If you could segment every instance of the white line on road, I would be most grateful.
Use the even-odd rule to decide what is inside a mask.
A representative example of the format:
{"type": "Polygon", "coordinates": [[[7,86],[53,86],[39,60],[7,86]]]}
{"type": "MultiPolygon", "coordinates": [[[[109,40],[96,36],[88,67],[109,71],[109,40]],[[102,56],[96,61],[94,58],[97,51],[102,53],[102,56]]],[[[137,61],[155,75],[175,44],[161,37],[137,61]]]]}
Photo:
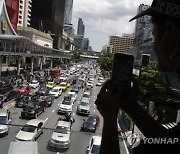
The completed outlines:
{"type": "Polygon", "coordinates": [[[47,121],[49,119],[47,118],[44,120],[47,121]]]}
{"type": "Polygon", "coordinates": [[[95,113],[95,110],[94,111],[95,113]]]}
{"type": "Polygon", "coordinates": [[[51,111],[54,112],[56,110],[51,111]]]}

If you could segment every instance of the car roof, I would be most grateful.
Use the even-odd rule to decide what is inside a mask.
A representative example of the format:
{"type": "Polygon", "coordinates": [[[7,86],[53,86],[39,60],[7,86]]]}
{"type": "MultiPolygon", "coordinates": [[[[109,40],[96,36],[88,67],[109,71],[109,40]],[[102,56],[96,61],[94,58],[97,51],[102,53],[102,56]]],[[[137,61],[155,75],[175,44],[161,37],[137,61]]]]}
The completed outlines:
{"type": "Polygon", "coordinates": [[[88,102],[89,104],[89,99],[86,97],[82,97],[81,102],[88,102]]]}
{"type": "Polygon", "coordinates": [[[45,121],[41,119],[33,119],[31,120],[30,120],[25,124],[30,125],[36,126],[40,123],[38,122],[41,122],[45,123],[45,121]]]}
{"type": "Polygon", "coordinates": [[[94,145],[100,145],[101,143],[101,141],[102,137],[100,136],[93,136],[92,139],[93,137],[93,141],[94,145]]]}
{"type": "Polygon", "coordinates": [[[6,116],[8,112],[8,110],[2,109],[0,109],[0,116],[6,116]]]}
{"type": "Polygon", "coordinates": [[[86,91],[83,93],[86,94],[90,95],[90,92],[86,91]]]}
{"type": "Polygon", "coordinates": [[[58,121],[57,123],[57,127],[58,126],[70,127],[70,122],[64,121],[58,121]]]}
{"type": "Polygon", "coordinates": [[[60,87],[59,86],[55,86],[55,87],[52,88],[54,89],[60,89],[60,87]]]}

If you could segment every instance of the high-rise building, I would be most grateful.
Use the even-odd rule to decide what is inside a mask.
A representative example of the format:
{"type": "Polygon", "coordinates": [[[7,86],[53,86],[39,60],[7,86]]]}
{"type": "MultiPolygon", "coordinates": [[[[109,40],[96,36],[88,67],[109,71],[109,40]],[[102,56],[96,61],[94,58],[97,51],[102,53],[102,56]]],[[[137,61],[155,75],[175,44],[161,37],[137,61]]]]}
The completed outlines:
{"type": "Polygon", "coordinates": [[[19,6],[19,0],[12,0],[14,1],[10,0],[5,0],[6,7],[9,19],[14,30],[17,32],[17,26],[18,20],[19,6]]]}
{"type": "Polygon", "coordinates": [[[64,16],[65,4],[65,0],[32,0],[31,18],[31,22],[30,23],[31,27],[40,30],[44,32],[53,34],[57,35],[61,35],[63,30],[64,16]]]}
{"type": "Polygon", "coordinates": [[[66,0],[65,3],[65,9],[64,20],[64,24],[68,24],[69,25],[73,23],[71,23],[72,21],[72,14],[73,4],[73,0],[66,0]]]}
{"type": "MultiPolygon", "coordinates": [[[[152,31],[152,29],[151,16],[146,15],[144,16],[143,16],[139,18],[136,19],[135,31],[134,35],[135,33],[134,37],[135,35],[135,44],[138,44],[136,45],[140,44],[146,40],[147,33],[150,33],[147,31],[152,31]]],[[[142,12],[143,11],[144,11],[150,7],[149,5],[140,4],[140,6],[138,8],[137,12],[138,14],[142,12]]]]}
{"type": "Polygon", "coordinates": [[[89,47],[89,39],[88,38],[84,38],[82,44],[82,48],[84,51],[88,51],[89,47]]]}
{"type": "Polygon", "coordinates": [[[109,47],[110,47],[112,48],[108,48],[112,50],[107,52],[118,53],[120,52],[127,53],[129,49],[133,44],[133,42],[134,38],[133,40],[133,34],[123,34],[122,37],[118,36],[110,36],[109,39],[109,47]]]}
{"type": "Polygon", "coordinates": [[[57,48],[57,49],[61,48],[61,38],[63,31],[64,19],[65,1],[66,0],[32,0],[31,19],[30,26],[43,32],[51,34],[54,40],[53,44],[53,48],[57,48]]]}
{"type": "Polygon", "coordinates": [[[18,22],[18,26],[20,26],[25,27],[30,26],[31,14],[31,6],[32,0],[19,0],[19,11],[18,22]]]}
{"type": "Polygon", "coordinates": [[[78,23],[77,35],[81,35],[84,36],[85,28],[82,18],[79,18],[78,23]]]}

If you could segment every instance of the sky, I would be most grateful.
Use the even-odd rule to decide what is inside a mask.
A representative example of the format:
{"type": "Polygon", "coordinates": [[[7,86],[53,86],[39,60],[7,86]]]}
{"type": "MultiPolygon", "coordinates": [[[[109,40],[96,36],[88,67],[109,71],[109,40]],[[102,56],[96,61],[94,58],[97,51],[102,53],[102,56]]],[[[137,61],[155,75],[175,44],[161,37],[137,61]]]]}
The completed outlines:
{"type": "Polygon", "coordinates": [[[123,33],[127,33],[129,34],[134,33],[135,23],[135,21],[129,22],[129,18],[130,19],[137,14],[137,9],[140,4],[151,5],[152,1],[153,0],[74,0],[73,4],[73,8],[72,23],[75,29],[75,33],[77,33],[77,29],[78,19],[82,18],[83,21],[85,26],[85,38],[89,38],[90,44],[90,46],[92,46],[93,51],[97,51],[99,52],[101,51],[103,46],[108,44],[109,36],[112,35],[122,36],[123,33]]]}

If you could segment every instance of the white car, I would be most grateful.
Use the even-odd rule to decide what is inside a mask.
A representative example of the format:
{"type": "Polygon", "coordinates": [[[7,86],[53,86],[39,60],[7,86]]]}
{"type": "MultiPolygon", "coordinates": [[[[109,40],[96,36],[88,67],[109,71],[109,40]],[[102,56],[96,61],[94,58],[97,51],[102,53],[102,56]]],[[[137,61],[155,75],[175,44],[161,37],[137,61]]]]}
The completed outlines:
{"type": "Polygon", "coordinates": [[[95,136],[91,137],[89,144],[87,148],[87,154],[99,154],[99,153],[101,142],[102,137],[100,136],[95,136]]]}
{"type": "Polygon", "coordinates": [[[70,113],[72,112],[73,105],[73,101],[72,103],[71,97],[65,96],[62,102],[59,107],[58,113],[67,113],[65,114],[70,113]]]}
{"type": "Polygon", "coordinates": [[[55,147],[64,149],[68,149],[70,145],[70,139],[71,131],[70,133],[71,128],[71,124],[70,122],[62,121],[58,121],[56,125],[55,129],[52,134],[51,138],[48,143],[50,145],[48,146],[55,147]]]}
{"type": "Polygon", "coordinates": [[[102,84],[99,80],[96,84],[96,86],[101,86],[102,84]]]}
{"type": "Polygon", "coordinates": [[[76,92],[74,92],[70,91],[69,93],[68,91],[68,96],[69,94],[73,103],[76,101],[77,96],[76,92]]]}
{"type": "Polygon", "coordinates": [[[37,80],[33,80],[29,83],[29,87],[30,86],[35,89],[35,88],[39,87],[40,84],[39,83],[37,80]]]}
{"type": "Polygon", "coordinates": [[[84,92],[82,97],[86,97],[86,98],[90,99],[91,93],[88,91],[86,91],[84,92]]]}
{"type": "Polygon", "coordinates": [[[90,88],[94,87],[93,86],[93,82],[92,81],[88,81],[87,83],[87,87],[90,88]]]}
{"type": "Polygon", "coordinates": [[[21,129],[17,134],[15,138],[16,141],[36,141],[39,136],[43,133],[43,129],[40,129],[44,127],[45,123],[45,121],[40,119],[31,119],[33,120],[29,120],[21,129]]]}
{"type": "Polygon", "coordinates": [[[62,91],[62,89],[58,86],[56,86],[52,88],[49,92],[49,94],[55,96],[53,97],[57,98],[61,95],[62,91]]]}

